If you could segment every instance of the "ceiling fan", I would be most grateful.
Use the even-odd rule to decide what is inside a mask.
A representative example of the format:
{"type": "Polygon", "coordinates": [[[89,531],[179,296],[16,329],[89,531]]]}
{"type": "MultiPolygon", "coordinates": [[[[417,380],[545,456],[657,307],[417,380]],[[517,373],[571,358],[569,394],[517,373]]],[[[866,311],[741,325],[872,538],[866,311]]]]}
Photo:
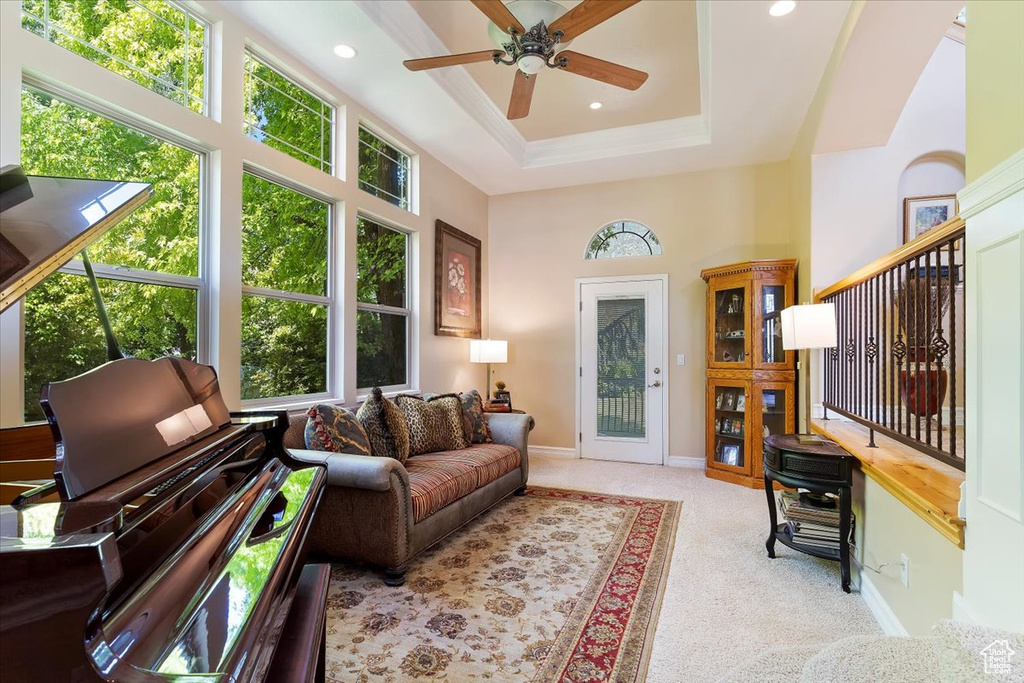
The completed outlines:
{"type": "Polygon", "coordinates": [[[648,78],[647,73],[565,49],[573,39],[635,4],[641,0],[585,0],[569,11],[551,0],[515,0],[507,5],[501,0],[470,0],[473,4],[491,20],[488,30],[492,43],[499,49],[494,49],[436,57],[406,60],[403,65],[414,71],[487,61],[517,66],[507,117],[512,120],[526,117],[529,113],[537,74],[545,67],[562,70],[630,90],[638,89],[648,78]]]}

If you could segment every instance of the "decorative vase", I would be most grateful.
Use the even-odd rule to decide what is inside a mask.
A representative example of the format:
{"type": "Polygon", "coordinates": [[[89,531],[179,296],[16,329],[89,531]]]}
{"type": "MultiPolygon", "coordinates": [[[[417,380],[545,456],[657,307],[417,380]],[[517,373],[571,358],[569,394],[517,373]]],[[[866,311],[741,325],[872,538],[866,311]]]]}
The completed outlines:
{"type": "Polygon", "coordinates": [[[941,368],[933,368],[929,370],[917,369],[900,370],[900,395],[910,414],[921,417],[928,418],[936,415],[946,396],[948,375],[946,370],[941,368]]]}

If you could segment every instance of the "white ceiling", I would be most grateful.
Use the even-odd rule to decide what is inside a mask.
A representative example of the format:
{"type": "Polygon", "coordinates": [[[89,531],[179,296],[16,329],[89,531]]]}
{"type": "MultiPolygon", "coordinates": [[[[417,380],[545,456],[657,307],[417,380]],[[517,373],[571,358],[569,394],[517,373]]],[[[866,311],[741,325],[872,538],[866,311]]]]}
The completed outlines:
{"type": "MultiPolygon", "coordinates": [[[[702,112],[696,115],[528,141],[505,117],[505,113],[462,67],[411,73],[401,65],[404,59],[449,53],[447,46],[405,0],[381,0],[263,2],[259,0],[236,0],[220,3],[224,10],[242,18],[367,109],[489,195],[781,160],[788,158],[847,11],[850,1],[800,2],[793,13],[780,19],[768,16],[769,0],[697,0],[697,31],[702,112]],[[358,58],[341,61],[331,50],[341,42],[358,48],[358,58]]],[[[639,45],[649,30],[635,23],[616,38],[639,45]]],[[[565,116],[591,116],[590,110],[566,112],[565,116]]],[[[614,55],[604,51],[593,55],[615,61],[614,55]]]]}

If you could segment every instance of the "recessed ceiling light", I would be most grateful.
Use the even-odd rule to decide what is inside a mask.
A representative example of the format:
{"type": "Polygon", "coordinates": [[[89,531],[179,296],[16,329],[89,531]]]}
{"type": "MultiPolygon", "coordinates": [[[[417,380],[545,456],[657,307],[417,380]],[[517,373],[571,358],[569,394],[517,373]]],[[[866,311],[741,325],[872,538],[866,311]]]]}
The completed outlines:
{"type": "Polygon", "coordinates": [[[779,17],[784,16],[792,12],[796,6],[795,0],[777,0],[769,9],[769,14],[774,17],[779,17]]]}
{"type": "Polygon", "coordinates": [[[599,109],[604,105],[600,102],[596,101],[589,103],[589,108],[593,110],[595,110],[599,109]]]}
{"type": "Polygon", "coordinates": [[[357,51],[351,46],[343,44],[335,45],[333,52],[339,57],[347,59],[353,58],[357,55],[357,51]]]}

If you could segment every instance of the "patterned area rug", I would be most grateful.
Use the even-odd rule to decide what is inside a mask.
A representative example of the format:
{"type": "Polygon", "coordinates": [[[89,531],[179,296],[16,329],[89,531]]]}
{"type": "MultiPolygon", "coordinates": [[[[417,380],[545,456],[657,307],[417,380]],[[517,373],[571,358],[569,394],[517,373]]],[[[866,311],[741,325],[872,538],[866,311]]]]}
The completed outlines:
{"type": "Polygon", "coordinates": [[[610,681],[630,683],[644,679],[680,509],[678,502],[609,496],[562,490],[531,488],[524,497],[511,497],[416,559],[409,568],[407,584],[399,588],[386,587],[379,571],[359,565],[335,564],[328,599],[327,646],[327,680],[393,683],[401,681],[436,681],[569,682],[610,681]]]}

